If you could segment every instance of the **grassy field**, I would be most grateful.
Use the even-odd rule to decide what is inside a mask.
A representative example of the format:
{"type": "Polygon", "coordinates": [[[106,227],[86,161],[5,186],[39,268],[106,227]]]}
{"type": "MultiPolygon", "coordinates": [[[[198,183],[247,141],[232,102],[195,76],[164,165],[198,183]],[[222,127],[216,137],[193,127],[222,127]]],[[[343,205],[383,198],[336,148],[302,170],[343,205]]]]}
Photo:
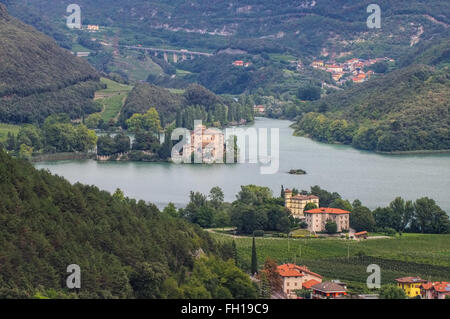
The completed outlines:
{"type": "Polygon", "coordinates": [[[102,90],[98,91],[98,93],[113,94],[124,93],[128,93],[134,88],[130,85],[122,84],[119,83],[106,78],[101,78],[101,82],[107,85],[107,88],[102,90]]]}
{"type": "MultiPolygon", "coordinates": [[[[382,278],[382,283],[392,283],[395,278],[406,276],[420,276],[425,279],[434,280],[450,280],[450,235],[403,234],[403,236],[386,239],[375,239],[358,242],[338,239],[298,239],[256,238],[258,262],[261,266],[267,257],[275,258],[279,263],[291,262],[306,265],[312,270],[322,275],[327,279],[338,279],[348,282],[350,289],[357,291],[363,291],[368,274],[366,270],[368,265],[375,264],[381,266],[382,278]]],[[[250,266],[252,238],[235,238],[239,259],[245,269],[250,266]]],[[[228,241],[232,240],[230,236],[213,232],[214,237],[220,241],[228,241]]]]}
{"type": "Polygon", "coordinates": [[[112,119],[116,118],[120,111],[123,105],[126,98],[126,95],[116,95],[111,97],[102,99],[101,102],[103,106],[103,110],[101,114],[102,119],[106,122],[110,121],[112,119]]]}
{"type": "Polygon", "coordinates": [[[269,54],[270,58],[278,62],[285,61],[283,62],[288,62],[293,60],[297,60],[297,58],[291,55],[275,54],[269,54]]]}
{"type": "Polygon", "coordinates": [[[132,86],[118,83],[114,81],[110,80],[106,78],[102,78],[101,82],[107,85],[107,88],[96,92],[96,100],[102,104],[103,111],[101,113],[102,119],[106,122],[117,117],[124,103],[127,96],[132,89],[132,86]]]}
{"type": "Polygon", "coordinates": [[[0,142],[2,142],[6,141],[8,133],[9,132],[14,133],[12,134],[17,135],[20,129],[20,125],[16,125],[0,123],[0,142]]]}
{"type": "Polygon", "coordinates": [[[139,55],[139,52],[128,51],[126,55],[122,56],[114,56],[114,64],[110,66],[111,71],[116,71],[120,70],[126,73],[130,81],[146,81],[146,80],[150,74],[157,75],[163,73],[163,72],[160,66],[152,61],[152,60],[149,56],[145,56],[139,55]]]}
{"type": "Polygon", "coordinates": [[[186,91],[183,89],[179,89],[169,88],[168,90],[172,93],[178,94],[182,94],[186,91]]]}

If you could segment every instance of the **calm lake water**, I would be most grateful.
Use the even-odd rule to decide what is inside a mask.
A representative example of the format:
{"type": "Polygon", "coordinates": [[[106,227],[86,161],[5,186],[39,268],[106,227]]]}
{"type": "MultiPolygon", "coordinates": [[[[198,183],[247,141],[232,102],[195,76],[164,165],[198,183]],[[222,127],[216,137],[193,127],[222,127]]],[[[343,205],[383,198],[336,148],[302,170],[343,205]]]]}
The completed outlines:
{"type": "Polygon", "coordinates": [[[358,199],[371,209],[381,206],[385,206],[397,196],[412,200],[426,196],[434,199],[446,212],[450,214],[450,154],[404,155],[383,155],[357,150],[347,146],[322,144],[303,137],[294,137],[289,121],[266,119],[257,119],[254,128],[280,128],[280,171],[273,175],[260,175],[260,164],[210,165],[198,165],[159,163],[110,162],[102,163],[91,160],[83,161],[64,161],[35,163],[36,168],[49,170],[53,173],[63,176],[72,182],[91,184],[112,192],[119,187],[127,196],[152,202],[161,207],[171,202],[181,207],[188,202],[190,190],[206,193],[214,186],[219,186],[224,190],[226,201],[233,201],[241,185],[252,184],[271,187],[275,195],[279,195],[281,184],[288,188],[308,189],[316,184],[327,190],[340,193],[343,198],[351,200],[358,199]],[[286,173],[291,169],[302,169],[307,171],[307,175],[290,175],[286,173]]]}

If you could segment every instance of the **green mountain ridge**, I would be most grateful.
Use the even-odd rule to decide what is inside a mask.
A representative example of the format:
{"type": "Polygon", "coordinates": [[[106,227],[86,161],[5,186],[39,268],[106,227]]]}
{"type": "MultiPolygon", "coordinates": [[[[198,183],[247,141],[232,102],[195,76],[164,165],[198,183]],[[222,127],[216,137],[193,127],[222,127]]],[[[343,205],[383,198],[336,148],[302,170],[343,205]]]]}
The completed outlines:
{"type": "Polygon", "coordinates": [[[347,90],[335,93],[310,104],[310,112],[303,115],[297,124],[298,134],[306,134],[322,142],[351,144],[360,149],[388,152],[424,150],[450,150],[450,77],[448,65],[442,68],[424,65],[412,65],[400,69],[347,90]]]}
{"type": "MultiPolygon", "coordinates": [[[[210,50],[217,50],[230,47],[243,49],[253,53],[259,52],[263,49],[270,52],[294,52],[300,56],[319,55],[324,48],[338,52],[352,51],[356,54],[381,54],[395,57],[400,56],[410,45],[412,37],[423,27],[422,40],[448,36],[448,32],[450,6],[447,1],[438,0],[425,2],[420,0],[408,1],[404,0],[398,1],[386,0],[378,1],[382,11],[382,28],[378,30],[367,29],[366,21],[369,15],[365,10],[374,1],[331,0],[309,1],[284,0],[275,2],[262,0],[241,0],[218,1],[196,0],[187,2],[179,0],[168,2],[156,0],[148,1],[131,0],[126,2],[115,0],[103,0],[95,1],[79,0],[83,15],[83,23],[122,28],[133,30],[134,36],[123,40],[124,44],[138,41],[144,45],[160,45],[194,46],[210,50]]],[[[42,13],[48,20],[62,23],[66,8],[71,2],[67,0],[40,1],[8,0],[8,4],[18,15],[22,15],[21,10],[26,7],[42,13]]]]}
{"type": "Polygon", "coordinates": [[[0,121],[16,123],[31,122],[42,122],[49,114],[66,112],[73,118],[79,118],[86,113],[90,113],[96,109],[92,101],[95,90],[100,88],[98,72],[86,62],[73,56],[69,51],[62,49],[50,38],[7,14],[6,6],[0,4],[0,107],[0,121]]]}

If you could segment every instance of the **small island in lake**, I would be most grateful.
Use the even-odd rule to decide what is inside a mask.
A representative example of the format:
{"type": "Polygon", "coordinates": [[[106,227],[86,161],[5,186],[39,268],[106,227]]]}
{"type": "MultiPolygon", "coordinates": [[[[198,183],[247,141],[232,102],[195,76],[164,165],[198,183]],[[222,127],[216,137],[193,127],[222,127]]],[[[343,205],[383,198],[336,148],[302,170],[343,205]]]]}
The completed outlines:
{"type": "Polygon", "coordinates": [[[301,169],[291,169],[288,173],[292,175],[303,175],[307,174],[307,172],[301,169]]]}

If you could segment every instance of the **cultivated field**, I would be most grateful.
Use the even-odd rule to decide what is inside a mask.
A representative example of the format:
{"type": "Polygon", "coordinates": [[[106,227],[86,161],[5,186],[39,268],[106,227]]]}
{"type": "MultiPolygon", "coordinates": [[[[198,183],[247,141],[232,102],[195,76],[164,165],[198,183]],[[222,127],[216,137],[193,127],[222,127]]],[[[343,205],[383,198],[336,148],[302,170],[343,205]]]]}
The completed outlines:
{"type": "MultiPolygon", "coordinates": [[[[318,238],[304,239],[264,238],[256,238],[256,245],[259,265],[261,266],[267,257],[275,258],[279,263],[292,262],[310,267],[311,270],[322,275],[327,279],[339,279],[348,283],[351,290],[365,292],[364,285],[369,274],[366,271],[368,265],[377,263],[381,268],[382,284],[392,283],[395,278],[406,276],[420,276],[425,279],[434,280],[450,280],[450,235],[404,234],[403,235],[386,239],[371,239],[360,242],[340,239],[322,239],[318,238]]],[[[239,259],[244,267],[249,267],[251,256],[252,238],[239,237],[234,239],[237,245],[239,259]]],[[[221,241],[231,241],[232,237],[224,234],[212,233],[215,238],[221,241]]]]}

